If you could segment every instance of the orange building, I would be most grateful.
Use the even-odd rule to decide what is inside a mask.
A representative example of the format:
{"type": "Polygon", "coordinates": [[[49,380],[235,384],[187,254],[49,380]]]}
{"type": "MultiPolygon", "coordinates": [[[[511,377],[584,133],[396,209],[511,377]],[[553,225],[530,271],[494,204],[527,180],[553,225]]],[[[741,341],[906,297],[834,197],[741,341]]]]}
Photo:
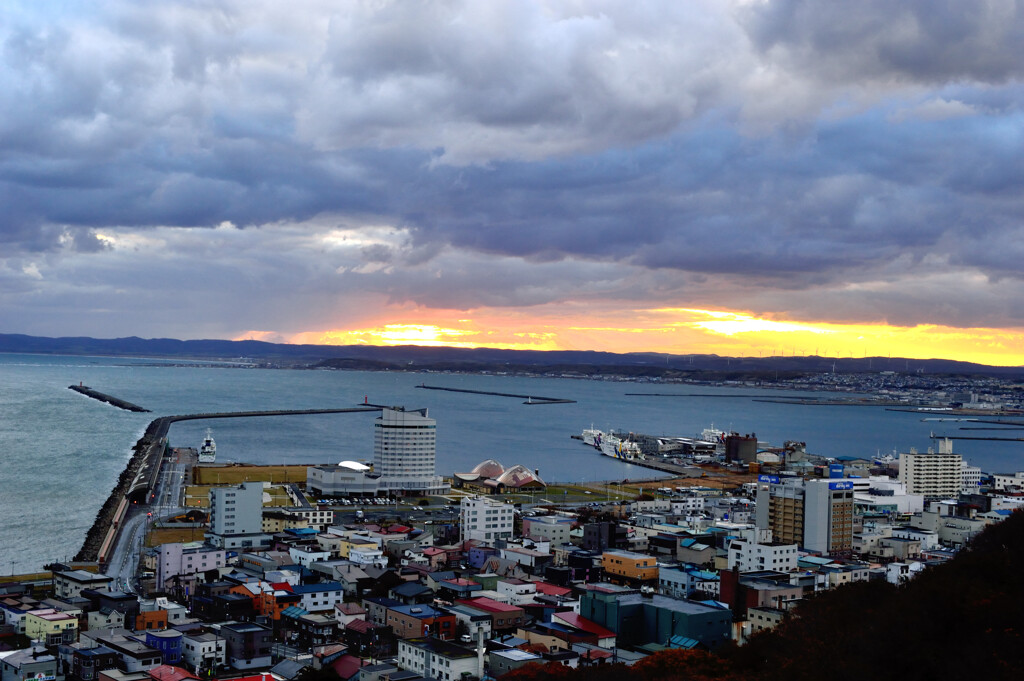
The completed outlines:
{"type": "Polygon", "coordinates": [[[653,556],[624,550],[607,550],[602,555],[602,566],[606,574],[613,578],[618,578],[622,581],[639,582],[657,581],[659,573],[656,560],[653,556]]]}
{"type": "Polygon", "coordinates": [[[135,625],[135,631],[154,630],[160,630],[167,629],[168,625],[167,616],[167,610],[161,608],[150,611],[141,612],[136,616],[135,625]]]}

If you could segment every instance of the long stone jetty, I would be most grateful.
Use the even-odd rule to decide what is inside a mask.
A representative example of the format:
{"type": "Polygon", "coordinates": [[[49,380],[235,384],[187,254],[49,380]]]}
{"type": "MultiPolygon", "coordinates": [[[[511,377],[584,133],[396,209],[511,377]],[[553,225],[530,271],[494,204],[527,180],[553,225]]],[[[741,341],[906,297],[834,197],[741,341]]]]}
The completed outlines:
{"type": "Polygon", "coordinates": [[[519,398],[527,400],[526,404],[540,405],[543,404],[563,404],[576,403],[576,400],[523,394],[514,394],[498,392],[438,386],[429,386],[425,384],[420,384],[417,388],[433,390],[493,396],[519,398]]]}
{"type": "Polygon", "coordinates": [[[150,498],[150,493],[155,487],[160,475],[160,468],[167,445],[166,439],[171,424],[180,421],[229,418],[371,412],[380,411],[379,407],[364,406],[353,408],[257,411],[204,413],[166,416],[156,418],[147,427],[146,431],[133,447],[133,453],[110,495],[98,512],[93,524],[87,533],[82,547],[73,560],[80,561],[96,561],[106,557],[105,549],[113,543],[122,520],[132,502],[144,505],[150,498]]]}
{"type": "Polygon", "coordinates": [[[97,391],[87,386],[81,384],[77,385],[69,385],[69,389],[89,397],[122,409],[134,412],[150,412],[150,410],[144,408],[116,397],[97,391]]]}

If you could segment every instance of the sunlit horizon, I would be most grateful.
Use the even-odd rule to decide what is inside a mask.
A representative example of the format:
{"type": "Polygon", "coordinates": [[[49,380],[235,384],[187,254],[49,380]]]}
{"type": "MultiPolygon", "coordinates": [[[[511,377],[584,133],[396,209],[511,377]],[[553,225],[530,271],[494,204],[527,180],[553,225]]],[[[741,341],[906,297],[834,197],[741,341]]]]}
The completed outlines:
{"type": "Polygon", "coordinates": [[[773,319],[744,312],[682,308],[654,308],[596,312],[587,318],[552,314],[533,315],[527,310],[481,310],[472,315],[456,311],[420,310],[410,314],[408,322],[375,322],[319,331],[308,331],[292,334],[254,330],[236,336],[234,340],[257,339],[295,344],[446,347],[546,351],[593,351],[617,353],[649,353],[678,355],[716,355],[726,357],[821,357],[837,359],[873,357],[962,361],[994,366],[1024,366],[1024,329],[958,328],[940,325],[899,326],[887,324],[850,324],[773,319]],[[629,318],[632,326],[614,323],[629,318]]]}

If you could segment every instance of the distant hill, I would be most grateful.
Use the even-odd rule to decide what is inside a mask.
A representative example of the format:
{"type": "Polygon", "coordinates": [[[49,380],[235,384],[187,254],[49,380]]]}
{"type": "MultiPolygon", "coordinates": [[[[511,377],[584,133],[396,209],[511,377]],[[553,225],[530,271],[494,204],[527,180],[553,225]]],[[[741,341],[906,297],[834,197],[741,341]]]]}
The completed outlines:
{"type": "Polygon", "coordinates": [[[0,334],[0,352],[19,353],[148,357],[221,360],[247,358],[257,361],[317,367],[374,370],[428,369],[467,371],[542,371],[548,373],[607,374],[660,377],[691,376],[703,372],[715,374],[704,378],[739,380],[778,374],[780,379],[792,375],[835,371],[843,373],[878,372],[1011,376],[1024,375],[1024,367],[995,367],[959,361],[938,359],[793,357],[724,357],[716,355],[677,355],[657,353],[617,353],[590,351],[544,351],[408,346],[393,347],[358,345],[349,346],[280,344],[257,341],[146,339],[135,337],[108,339],[81,337],[48,338],[16,334],[0,334]]]}

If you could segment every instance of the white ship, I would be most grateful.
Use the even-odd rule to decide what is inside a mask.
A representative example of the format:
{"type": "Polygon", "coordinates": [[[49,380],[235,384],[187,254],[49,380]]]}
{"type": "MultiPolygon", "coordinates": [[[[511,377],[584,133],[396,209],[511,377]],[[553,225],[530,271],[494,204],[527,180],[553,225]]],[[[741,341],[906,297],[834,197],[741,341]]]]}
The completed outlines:
{"type": "Polygon", "coordinates": [[[198,460],[201,463],[213,463],[216,459],[216,445],[210,429],[207,429],[207,433],[199,451],[198,460]]]}
{"type": "Polygon", "coordinates": [[[645,459],[639,444],[635,442],[621,439],[615,435],[610,433],[602,435],[600,448],[603,455],[624,460],[641,460],[645,459]]]}
{"type": "Polygon", "coordinates": [[[718,444],[724,443],[725,437],[725,432],[719,429],[715,429],[713,423],[710,427],[702,430],[698,438],[700,441],[718,444]]]}
{"type": "Polygon", "coordinates": [[[591,426],[591,428],[582,430],[582,439],[585,444],[599,448],[603,434],[600,430],[596,429],[591,426]]]}

